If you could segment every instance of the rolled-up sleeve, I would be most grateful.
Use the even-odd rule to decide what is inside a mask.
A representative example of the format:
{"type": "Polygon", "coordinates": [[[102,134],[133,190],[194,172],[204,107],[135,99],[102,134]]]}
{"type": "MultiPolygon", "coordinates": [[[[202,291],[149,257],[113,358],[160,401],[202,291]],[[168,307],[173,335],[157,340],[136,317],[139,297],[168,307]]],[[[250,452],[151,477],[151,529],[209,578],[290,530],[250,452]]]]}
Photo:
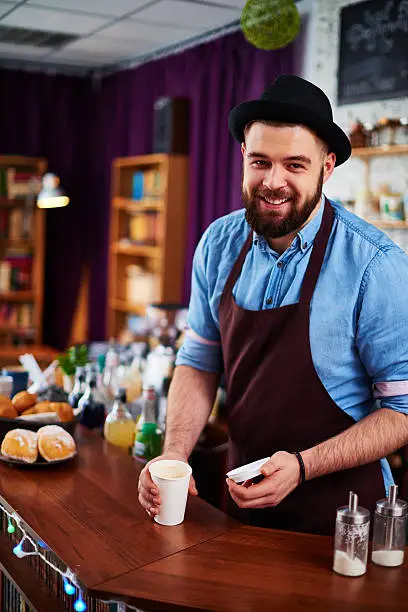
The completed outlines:
{"type": "Polygon", "coordinates": [[[357,323],[356,343],[358,351],[373,385],[373,393],[379,407],[392,409],[408,414],[408,257],[402,250],[395,248],[385,252],[379,251],[371,261],[365,272],[360,289],[360,305],[357,323]]]}
{"type": "Polygon", "coordinates": [[[211,225],[204,234],[196,250],[193,261],[191,295],[188,314],[188,325],[192,333],[187,332],[184,342],[177,355],[176,365],[188,365],[194,368],[210,372],[223,372],[223,367],[219,328],[211,312],[210,301],[210,286],[208,276],[208,251],[211,238],[211,225]]]}

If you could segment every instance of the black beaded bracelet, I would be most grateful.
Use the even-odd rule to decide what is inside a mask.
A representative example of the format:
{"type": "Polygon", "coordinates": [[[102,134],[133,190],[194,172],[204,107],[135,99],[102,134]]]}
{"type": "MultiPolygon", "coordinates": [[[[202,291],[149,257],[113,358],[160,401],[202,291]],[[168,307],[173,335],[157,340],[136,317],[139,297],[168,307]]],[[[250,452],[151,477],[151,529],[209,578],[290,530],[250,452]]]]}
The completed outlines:
{"type": "Polygon", "coordinates": [[[305,467],[302,456],[301,456],[300,452],[294,451],[293,453],[296,457],[299,463],[300,469],[300,477],[299,484],[302,484],[306,479],[305,471],[305,467]]]}

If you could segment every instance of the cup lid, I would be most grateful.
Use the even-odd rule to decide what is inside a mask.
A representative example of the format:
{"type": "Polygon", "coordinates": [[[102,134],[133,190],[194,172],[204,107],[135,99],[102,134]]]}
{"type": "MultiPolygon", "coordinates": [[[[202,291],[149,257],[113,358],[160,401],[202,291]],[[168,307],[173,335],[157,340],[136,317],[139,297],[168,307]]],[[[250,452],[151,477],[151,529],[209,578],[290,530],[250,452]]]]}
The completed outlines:
{"type": "Polygon", "coordinates": [[[260,475],[261,473],[260,469],[268,460],[269,462],[270,456],[265,458],[261,459],[239,467],[232,470],[227,473],[227,477],[238,483],[243,482],[250,479],[260,475]]]}

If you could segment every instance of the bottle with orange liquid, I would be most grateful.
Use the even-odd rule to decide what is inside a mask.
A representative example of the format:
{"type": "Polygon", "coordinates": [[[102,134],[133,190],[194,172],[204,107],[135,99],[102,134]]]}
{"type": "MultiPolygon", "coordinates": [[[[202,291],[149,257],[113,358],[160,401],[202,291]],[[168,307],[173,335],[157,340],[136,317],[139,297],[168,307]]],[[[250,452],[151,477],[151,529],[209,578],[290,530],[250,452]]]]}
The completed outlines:
{"type": "Polygon", "coordinates": [[[115,398],[111,412],[107,415],[104,426],[104,435],[106,440],[112,444],[120,447],[128,452],[133,446],[135,435],[135,423],[131,415],[126,406],[126,388],[120,387],[115,394],[115,398]]]}

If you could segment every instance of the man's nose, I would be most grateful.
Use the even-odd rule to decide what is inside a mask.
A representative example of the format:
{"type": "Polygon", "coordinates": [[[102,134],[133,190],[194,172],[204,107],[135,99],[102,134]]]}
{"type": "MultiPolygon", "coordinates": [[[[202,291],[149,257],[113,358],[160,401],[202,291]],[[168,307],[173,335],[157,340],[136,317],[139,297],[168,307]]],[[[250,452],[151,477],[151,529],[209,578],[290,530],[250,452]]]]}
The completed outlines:
{"type": "Polygon", "coordinates": [[[285,173],[284,169],[277,165],[273,165],[273,166],[269,168],[263,179],[263,185],[271,190],[277,190],[287,186],[285,173]]]}

